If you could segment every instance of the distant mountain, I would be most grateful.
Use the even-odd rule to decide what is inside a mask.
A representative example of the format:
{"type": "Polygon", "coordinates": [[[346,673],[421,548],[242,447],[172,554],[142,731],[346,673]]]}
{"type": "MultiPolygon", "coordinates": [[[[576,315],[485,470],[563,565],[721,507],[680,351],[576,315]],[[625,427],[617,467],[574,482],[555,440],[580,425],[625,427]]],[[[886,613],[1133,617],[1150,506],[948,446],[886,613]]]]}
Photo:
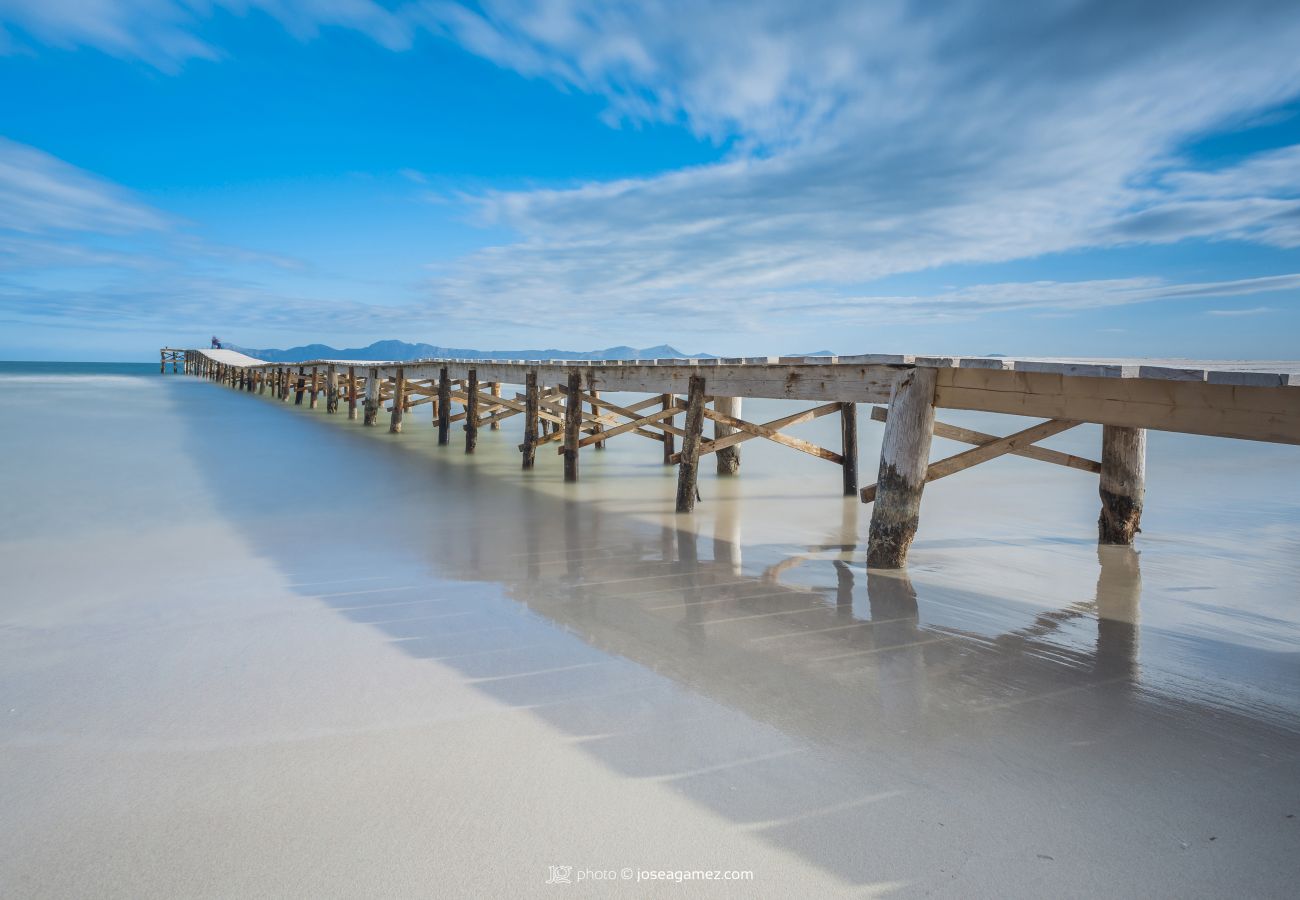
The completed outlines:
{"type": "Polygon", "coordinates": [[[313,344],[285,349],[255,349],[226,344],[228,348],[268,362],[290,363],[318,359],[390,360],[399,361],[432,358],[491,359],[573,359],[577,360],[600,359],[711,358],[710,354],[685,354],[671,346],[665,345],[639,349],[625,346],[583,352],[567,351],[554,349],[498,350],[491,351],[474,349],[444,347],[423,343],[409,343],[397,340],[376,341],[367,347],[338,349],[322,344],[313,344]]]}

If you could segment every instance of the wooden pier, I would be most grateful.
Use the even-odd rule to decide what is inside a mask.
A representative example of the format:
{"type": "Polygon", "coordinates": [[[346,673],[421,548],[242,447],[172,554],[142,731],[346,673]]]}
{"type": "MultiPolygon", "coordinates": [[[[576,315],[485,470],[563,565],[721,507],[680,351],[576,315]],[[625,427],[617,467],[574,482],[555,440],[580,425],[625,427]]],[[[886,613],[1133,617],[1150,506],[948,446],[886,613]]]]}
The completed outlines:
{"type": "Polygon", "coordinates": [[[449,359],[402,361],[314,360],[302,363],[268,363],[233,351],[161,349],[161,369],[180,360],[185,372],[279,400],[316,408],[323,393],[328,415],[345,406],[348,417],[376,427],[381,410],[387,411],[389,432],[400,433],[405,415],[427,403],[441,445],[450,444],[452,423],[462,423],[465,453],[474,454],[482,427],[497,431],[505,418],[524,416],[521,467],[534,468],[539,448],[554,445],[567,481],[578,481],[582,450],[597,451],[626,434],[659,443],[664,463],[678,466],[676,511],[689,514],[697,499],[696,477],[703,460],[712,454],[720,475],[740,473],[742,443],[765,439],[839,466],[841,491],[873,504],[868,540],[868,566],[900,568],[916,531],[925,484],[1010,453],[1098,476],[1101,507],[1097,531],[1101,544],[1132,544],[1140,526],[1144,494],[1146,429],[1300,445],[1300,362],[1238,362],[1170,360],[1058,360],[888,355],[586,361],[449,359]],[[856,404],[873,404],[872,418],[885,424],[876,482],[859,488],[856,404]],[[1043,420],[1003,437],[940,422],[935,413],[946,408],[1018,415],[1043,420]],[[1096,461],[1039,446],[1039,442],[1084,423],[1104,426],[1096,461]],[[788,433],[791,428],[829,414],[841,418],[841,447],[828,449],[788,433]],[[815,405],[766,423],[743,419],[744,398],[804,401],[815,405]],[[934,436],[971,446],[955,455],[930,462],[931,441],[934,436]],[[643,394],[645,398],[621,405],[601,394],[643,394]]]}

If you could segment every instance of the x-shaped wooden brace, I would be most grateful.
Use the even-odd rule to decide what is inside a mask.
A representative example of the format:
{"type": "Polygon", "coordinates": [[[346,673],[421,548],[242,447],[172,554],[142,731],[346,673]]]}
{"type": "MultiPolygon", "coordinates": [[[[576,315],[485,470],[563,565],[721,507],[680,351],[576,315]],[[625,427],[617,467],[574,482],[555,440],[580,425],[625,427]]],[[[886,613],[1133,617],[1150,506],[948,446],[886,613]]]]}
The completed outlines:
{"type": "MultiPolygon", "coordinates": [[[[723,414],[707,407],[702,411],[705,417],[737,429],[732,434],[712,440],[701,441],[698,453],[702,456],[756,438],[762,438],[839,464],[843,463],[843,455],[804,440],[784,434],[780,429],[805,422],[840,411],[841,403],[833,402],[760,424],[752,423],[723,414]]],[[[671,457],[674,463],[680,462],[680,452],[671,457]]]]}
{"type": "MultiPolygon", "coordinates": [[[[997,436],[936,421],[932,432],[939,437],[976,445],[974,448],[929,464],[924,482],[928,483],[1007,454],[1025,457],[1094,473],[1100,473],[1100,464],[1096,461],[1033,445],[1042,440],[1083,424],[1077,421],[1052,419],[1003,437],[997,436]]],[[[864,503],[874,502],[878,485],[872,484],[861,489],[861,498],[864,503]]],[[[886,421],[888,410],[881,407],[873,407],[872,418],[877,421],[886,421]]]]}

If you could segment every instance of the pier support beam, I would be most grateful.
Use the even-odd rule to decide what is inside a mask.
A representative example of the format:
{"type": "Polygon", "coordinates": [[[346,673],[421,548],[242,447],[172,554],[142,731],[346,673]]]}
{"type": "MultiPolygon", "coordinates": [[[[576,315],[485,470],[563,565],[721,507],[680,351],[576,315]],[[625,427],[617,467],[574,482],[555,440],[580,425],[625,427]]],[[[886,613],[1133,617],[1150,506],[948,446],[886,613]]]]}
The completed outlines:
{"type": "Polygon", "coordinates": [[[448,445],[450,437],[450,425],[451,409],[449,372],[447,367],[441,367],[439,375],[437,408],[438,406],[438,445],[448,445]]]}
{"type": "Polygon", "coordinates": [[[467,400],[465,410],[465,454],[472,454],[476,451],[478,428],[478,386],[477,369],[468,369],[466,390],[467,400]]]}
{"type": "Polygon", "coordinates": [[[934,402],[937,374],[935,369],[918,367],[901,374],[893,389],[883,438],[876,491],[868,539],[868,566],[876,568],[898,568],[903,566],[919,523],[919,509],[927,472],[934,418],[934,402]]]}
{"type": "Polygon", "coordinates": [[[682,447],[680,458],[675,509],[679,514],[693,511],[697,496],[698,460],[701,438],[705,400],[705,379],[701,376],[691,376],[689,383],[688,398],[682,447]]]}
{"type": "Polygon", "coordinates": [[[1102,503],[1098,526],[1100,544],[1131,545],[1140,527],[1145,485],[1145,461],[1147,437],[1145,429],[1110,426],[1103,427],[1099,492],[1102,503]]]}
{"type": "Polygon", "coordinates": [[[313,366],[311,370],[310,386],[309,409],[317,409],[319,392],[319,372],[318,367],[313,366]]]}
{"type": "MultiPolygon", "coordinates": [[[[662,436],[663,446],[663,461],[664,465],[672,465],[675,454],[675,438],[673,434],[665,431],[662,436]]],[[[673,394],[664,394],[661,401],[663,410],[671,409],[675,403],[675,399],[673,394]]],[[[664,422],[672,423],[671,419],[664,422]]]]}
{"type": "Polygon", "coordinates": [[[856,496],[858,492],[858,442],[856,404],[847,402],[841,404],[842,457],[843,490],[844,496],[856,496]]]}
{"type": "MultiPolygon", "coordinates": [[[[717,472],[721,475],[736,475],[740,467],[740,447],[734,444],[715,451],[717,472]]],[[[738,419],[742,419],[742,402],[740,397],[714,397],[714,409],[719,413],[738,419]]],[[[735,433],[736,429],[722,422],[714,421],[713,425],[715,441],[735,433]]]]}
{"type": "Polygon", "coordinates": [[[326,383],[327,398],[326,407],[327,414],[333,414],[337,412],[339,403],[339,380],[337,367],[334,365],[327,366],[326,383]]]}
{"type": "Polygon", "coordinates": [[[363,426],[376,426],[380,402],[380,389],[379,370],[375,367],[370,367],[367,372],[366,389],[364,405],[363,426]]]}
{"type": "Polygon", "coordinates": [[[578,479],[578,461],[582,412],[581,388],[582,382],[580,374],[575,369],[568,376],[565,404],[563,457],[564,455],[564,481],[575,483],[578,479]]]}
{"type": "Polygon", "coordinates": [[[538,437],[539,399],[539,394],[536,369],[532,369],[526,374],[525,389],[525,408],[524,435],[522,453],[522,468],[526,470],[532,469],[535,465],[536,445],[538,437]]]}
{"type": "MultiPolygon", "coordinates": [[[[498,398],[502,396],[502,386],[500,382],[493,382],[491,386],[491,395],[498,398]]],[[[490,430],[495,431],[500,430],[501,426],[500,421],[495,418],[494,417],[490,425],[490,430]]]]}
{"type": "Polygon", "coordinates": [[[394,391],[391,408],[389,433],[401,433],[406,399],[406,381],[403,367],[398,367],[394,379],[394,391]]]}
{"type": "Polygon", "coordinates": [[[298,406],[302,404],[306,388],[306,378],[304,369],[300,366],[295,389],[295,394],[294,405],[298,406]]]}
{"type": "Polygon", "coordinates": [[[347,372],[348,414],[348,420],[354,420],[357,418],[357,386],[356,371],[354,366],[349,366],[347,372]]]}

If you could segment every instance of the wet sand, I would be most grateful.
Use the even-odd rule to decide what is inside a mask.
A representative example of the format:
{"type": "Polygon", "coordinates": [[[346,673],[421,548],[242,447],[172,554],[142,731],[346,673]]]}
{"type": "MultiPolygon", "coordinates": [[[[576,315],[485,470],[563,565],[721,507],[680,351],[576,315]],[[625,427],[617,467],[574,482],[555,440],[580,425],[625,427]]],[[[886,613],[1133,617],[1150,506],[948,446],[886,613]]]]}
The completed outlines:
{"type": "MultiPolygon", "coordinates": [[[[1145,521],[1137,552],[1095,547],[1096,478],[1011,457],[930,486],[908,573],[868,573],[861,562],[868,509],[837,496],[838,469],[782,448],[746,443],[740,479],[705,478],[694,517],[671,515],[674,482],[654,443],[628,436],[582,458],[582,483],[564,486],[558,460],[541,453],[537,472],[519,473],[514,426],[480,433],[477,457],[434,445],[426,406],[409,413],[402,436],[183,377],[58,376],[0,374],[5,507],[0,538],[0,894],[7,896],[516,896],[549,895],[1294,897],[1300,862],[1300,448],[1153,434],[1145,521]],[[753,871],[742,883],[643,884],[621,881],[622,869],[753,871]],[[615,882],[548,886],[549,865],[615,872],[615,882]]],[[[1079,430],[1049,444],[1095,456],[1096,431],[1079,430]]],[[[863,418],[862,471],[872,472],[881,428],[863,418]]],[[[948,416],[956,423],[1006,431],[994,417],[948,416]]],[[[782,406],[752,404],[756,419],[775,417],[782,406]]]]}

